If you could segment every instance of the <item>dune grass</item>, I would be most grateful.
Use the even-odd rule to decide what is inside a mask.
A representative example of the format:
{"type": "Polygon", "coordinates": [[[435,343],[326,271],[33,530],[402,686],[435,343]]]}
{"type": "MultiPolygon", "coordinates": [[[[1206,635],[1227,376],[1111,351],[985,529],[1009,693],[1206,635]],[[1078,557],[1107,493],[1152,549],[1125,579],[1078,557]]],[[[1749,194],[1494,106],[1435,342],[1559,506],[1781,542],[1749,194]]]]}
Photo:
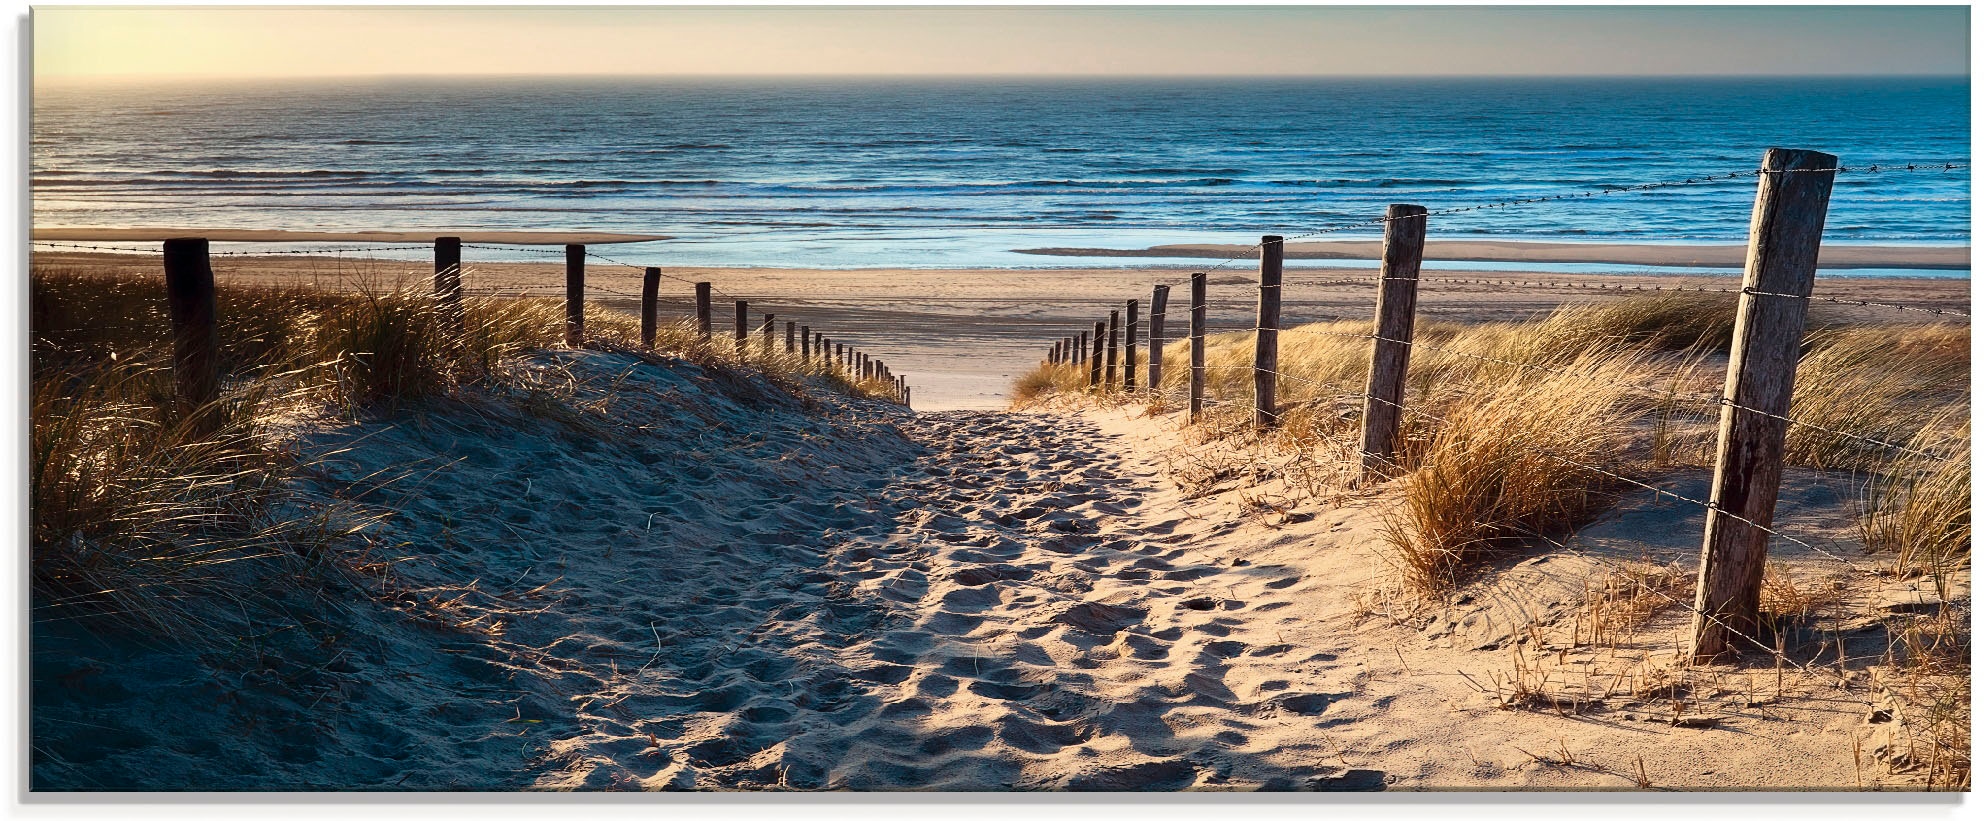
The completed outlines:
{"type": "MultiPolygon", "coordinates": [[[[37,619],[87,618],[197,640],[201,622],[272,593],[265,577],[238,567],[245,560],[323,575],[325,544],[350,528],[285,506],[283,486],[300,466],[277,427],[331,409],[350,416],[390,414],[404,405],[525,378],[505,364],[517,355],[563,344],[564,308],[558,299],[468,298],[458,318],[440,310],[423,288],[337,292],[301,287],[220,285],[216,296],[223,397],[183,418],[175,408],[162,278],[39,268],[31,272],[30,504],[33,595],[37,619]]],[[[893,387],[880,379],[857,383],[819,361],[706,339],[684,322],[661,327],[653,352],[639,346],[639,321],[623,312],[587,306],[588,347],[687,360],[725,374],[758,375],[790,391],[806,385],[872,398],[886,398],[893,387]]]]}
{"type": "MultiPolygon", "coordinates": [[[[1416,328],[1399,456],[1390,487],[1400,504],[1385,532],[1407,586],[1431,597],[1451,587],[1477,559],[1506,546],[1568,530],[1588,519],[1624,481],[1679,466],[1705,467],[1710,462],[1721,384],[1734,323],[1735,295],[1662,291],[1598,304],[1569,304],[1536,321],[1466,324],[1426,321],[1416,328]]],[[[1791,425],[1786,449],[1791,464],[1876,475],[1866,531],[1869,547],[1892,552],[1902,564],[1925,568],[1968,554],[1968,429],[1954,422],[1968,417],[1968,329],[1950,325],[1849,325],[1821,314],[1813,317],[1790,416],[1819,427],[1791,425]],[[1899,443],[1962,459],[1898,463],[1881,441],[1899,443]]],[[[1207,438],[1243,440],[1274,451],[1311,453],[1340,463],[1355,459],[1370,346],[1368,322],[1340,321],[1295,326],[1280,333],[1279,425],[1259,432],[1251,425],[1253,333],[1219,333],[1206,339],[1208,413],[1199,427],[1207,438]]],[[[1093,396],[1071,366],[1044,366],[1022,376],[1015,393],[1034,403],[1060,395],[1093,396]]],[[[1155,394],[1169,407],[1182,405],[1189,369],[1173,363],[1155,394]]],[[[1167,345],[1166,363],[1188,362],[1188,342],[1167,345]]],[[[1358,473],[1345,464],[1333,473],[1347,483],[1358,473]]]]}

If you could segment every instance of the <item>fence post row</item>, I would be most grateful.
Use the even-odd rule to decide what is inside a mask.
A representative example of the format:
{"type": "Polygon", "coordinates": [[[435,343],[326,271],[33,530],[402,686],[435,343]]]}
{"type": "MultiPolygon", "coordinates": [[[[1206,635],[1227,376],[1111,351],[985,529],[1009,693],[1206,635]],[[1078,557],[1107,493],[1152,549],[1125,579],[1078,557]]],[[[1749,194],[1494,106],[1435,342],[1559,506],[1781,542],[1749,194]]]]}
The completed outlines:
{"type": "Polygon", "coordinates": [[[1836,156],[1814,151],[1771,148],[1765,151],[1752,218],[1747,258],[1725,384],[1715,463],[1696,591],[1693,656],[1702,661],[1728,653],[1737,638],[1760,633],[1759,603],[1769,537],[1782,474],[1786,427],[1798,359],[1830,195],[1838,162],[1836,156]]]}
{"type": "Polygon", "coordinates": [[[1136,383],[1138,331],[1139,318],[1138,313],[1139,302],[1135,298],[1126,301],[1125,331],[1122,376],[1122,387],[1126,392],[1134,390],[1136,383]]]}
{"type": "Polygon", "coordinates": [[[215,285],[209,257],[209,241],[203,238],[166,239],[163,248],[168,313],[174,341],[173,370],[179,414],[198,433],[210,433],[219,421],[213,407],[219,396],[218,349],[215,285]]]}
{"type": "Polygon", "coordinates": [[[1101,383],[1102,376],[1101,371],[1103,355],[1104,338],[1106,323],[1097,320],[1094,324],[1092,339],[1088,353],[1089,358],[1088,362],[1089,370],[1088,385],[1093,388],[1101,383]]]}
{"type": "Polygon", "coordinates": [[[641,308],[641,332],[643,347],[653,349],[657,326],[658,299],[661,270],[657,267],[646,267],[644,271],[641,308]]]}
{"type": "Polygon", "coordinates": [[[1112,310],[1109,314],[1106,356],[1103,365],[1103,385],[1106,390],[1113,388],[1117,383],[1118,347],[1120,331],[1120,311],[1112,310]]]}
{"type": "Polygon", "coordinates": [[[433,286],[442,313],[455,324],[455,330],[459,333],[462,316],[461,241],[459,237],[437,237],[434,241],[434,264],[435,272],[433,286]]]}
{"type": "Polygon", "coordinates": [[[1260,278],[1254,370],[1255,414],[1254,427],[1264,429],[1273,425],[1276,418],[1276,383],[1278,372],[1278,332],[1280,311],[1283,249],[1282,236],[1262,236],[1260,255],[1260,278]]]}
{"type": "Polygon", "coordinates": [[[695,286],[696,294],[696,313],[699,330],[703,339],[708,340],[712,335],[712,316],[711,283],[707,282],[696,282],[695,286]]]}
{"type": "Polygon", "coordinates": [[[1419,205],[1395,204],[1388,206],[1382,241],[1379,290],[1374,323],[1374,341],[1364,400],[1362,440],[1360,445],[1362,482],[1379,481],[1391,465],[1396,464],[1397,436],[1401,420],[1416,312],[1416,291],[1427,231],[1427,209],[1419,205]]]}
{"type": "Polygon", "coordinates": [[[1165,313],[1169,290],[1169,285],[1154,285],[1150,305],[1150,321],[1148,361],[1147,387],[1154,393],[1161,387],[1165,313]]]}
{"type": "Polygon", "coordinates": [[[1190,356],[1189,361],[1190,369],[1188,393],[1188,421],[1197,422],[1202,416],[1205,387],[1205,344],[1206,322],[1207,276],[1204,271],[1192,274],[1190,286],[1189,341],[1190,356]]]}
{"type": "Polygon", "coordinates": [[[584,342],[585,248],[584,244],[566,244],[565,248],[566,268],[566,344],[571,347],[580,347],[584,342]]]}

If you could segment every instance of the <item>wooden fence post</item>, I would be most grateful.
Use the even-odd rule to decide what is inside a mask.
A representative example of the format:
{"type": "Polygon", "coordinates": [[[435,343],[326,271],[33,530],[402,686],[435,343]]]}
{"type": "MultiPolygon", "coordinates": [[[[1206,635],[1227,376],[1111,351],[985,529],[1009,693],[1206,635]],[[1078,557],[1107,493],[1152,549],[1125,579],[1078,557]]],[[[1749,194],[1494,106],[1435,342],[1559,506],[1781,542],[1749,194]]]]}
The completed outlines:
{"type": "Polygon", "coordinates": [[[434,242],[434,291],[442,313],[456,323],[455,331],[459,333],[462,316],[461,244],[460,237],[437,237],[434,242]]]}
{"type": "Polygon", "coordinates": [[[1276,419],[1276,384],[1278,377],[1278,333],[1280,312],[1283,248],[1281,236],[1262,236],[1260,255],[1260,278],[1254,370],[1255,426],[1262,429],[1274,426],[1276,419]]]}
{"type": "Polygon", "coordinates": [[[836,342],[834,344],[835,358],[834,363],[836,367],[843,371],[846,369],[846,355],[844,343],[836,342]]]}
{"type": "Polygon", "coordinates": [[[1151,300],[1150,326],[1148,345],[1148,371],[1146,384],[1153,394],[1157,393],[1162,385],[1162,360],[1164,344],[1164,327],[1169,289],[1169,285],[1154,285],[1151,300]]]}
{"type": "Polygon", "coordinates": [[[584,339],[585,257],[585,245],[568,243],[565,247],[566,270],[566,344],[571,347],[580,347],[584,339]]]}
{"type": "Polygon", "coordinates": [[[775,327],[775,314],[766,313],[760,331],[761,348],[764,355],[769,356],[773,351],[773,343],[775,327]]]}
{"type": "Polygon", "coordinates": [[[658,319],[658,294],[661,275],[659,267],[646,267],[644,271],[641,310],[642,343],[644,347],[653,349],[658,319]]]}
{"type": "Polygon", "coordinates": [[[1417,280],[1421,266],[1427,226],[1426,209],[1419,205],[1395,204],[1388,206],[1383,231],[1379,290],[1374,323],[1372,355],[1365,394],[1361,451],[1361,475],[1364,482],[1380,481],[1397,459],[1397,436],[1401,420],[1415,321],[1417,280]]]}
{"type": "Polygon", "coordinates": [[[699,282],[695,284],[696,296],[696,315],[699,329],[702,337],[707,341],[712,335],[712,317],[711,282],[699,282]]]}
{"type": "Polygon", "coordinates": [[[796,335],[799,327],[795,321],[787,320],[785,327],[785,353],[789,356],[797,353],[797,348],[796,335]]]}
{"type": "Polygon", "coordinates": [[[903,389],[903,395],[902,404],[906,407],[911,407],[911,388],[906,385],[903,389]]]}
{"type": "Polygon", "coordinates": [[[1101,371],[1106,323],[1098,320],[1094,324],[1092,340],[1087,351],[1089,371],[1088,386],[1097,387],[1101,382],[1102,376],[1101,371]]]}
{"type": "Polygon", "coordinates": [[[1122,375],[1122,386],[1126,392],[1132,391],[1136,388],[1137,374],[1137,356],[1139,317],[1139,300],[1129,299],[1126,304],[1125,342],[1122,375]]]}
{"type": "Polygon", "coordinates": [[[1112,310],[1109,314],[1106,355],[1103,365],[1103,386],[1106,392],[1117,384],[1118,350],[1120,331],[1120,311],[1112,310]]]}
{"type": "Polygon", "coordinates": [[[813,335],[810,326],[802,325],[799,328],[800,347],[799,352],[802,363],[810,363],[812,356],[812,343],[813,335]]]}
{"type": "Polygon", "coordinates": [[[743,300],[736,300],[734,307],[734,335],[735,349],[740,358],[747,352],[748,328],[748,302],[743,300]]]}
{"type": "Polygon", "coordinates": [[[1082,331],[1076,335],[1077,343],[1075,347],[1074,365],[1081,366],[1088,364],[1089,331],[1082,331]]]}
{"type": "Polygon", "coordinates": [[[163,246],[167,307],[174,341],[173,370],[179,415],[201,433],[211,432],[219,422],[212,405],[219,397],[218,348],[215,285],[209,257],[209,241],[203,238],[166,239],[163,246]]]}
{"type": "Polygon", "coordinates": [[[1786,427],[1798,359],[1837,159],[1822,152],[1774,148],[1765,151],[1752,218],[1748,252],[1726,379],[1695,605],[1693,656],[1704,661],[1737,649],[1740,636],[1756,637],[1760,631],[1759,603],[1769,537],[1782,474],[1786,427]]]}
{"type": "Polygon", "coordinates": [[[1206,321],[1207,278],[1206,272],[1197,272],[1191,276],[1189,326],[1190,371],[1188,394],[1188,421],[1195,422],[1202,417],[1205,388],[1205,343],[1206,321]]]}

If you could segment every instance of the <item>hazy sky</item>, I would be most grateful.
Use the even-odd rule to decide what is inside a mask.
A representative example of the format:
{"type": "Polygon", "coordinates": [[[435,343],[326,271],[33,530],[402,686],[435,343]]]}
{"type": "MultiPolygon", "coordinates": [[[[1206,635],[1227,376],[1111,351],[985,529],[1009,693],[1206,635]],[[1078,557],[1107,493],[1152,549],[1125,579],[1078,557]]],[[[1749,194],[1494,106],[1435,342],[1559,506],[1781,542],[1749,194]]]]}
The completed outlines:
{"type": "Polygon", "coordinates": [[[34,67],[38,78],[213,76],[235,77],[472,74],[1277,75],[1433,75],[1967,74],[1969,11],[1964,7],[1051,7],[685,7],[171,8],[42,6],[33,13],[34,67]]]}

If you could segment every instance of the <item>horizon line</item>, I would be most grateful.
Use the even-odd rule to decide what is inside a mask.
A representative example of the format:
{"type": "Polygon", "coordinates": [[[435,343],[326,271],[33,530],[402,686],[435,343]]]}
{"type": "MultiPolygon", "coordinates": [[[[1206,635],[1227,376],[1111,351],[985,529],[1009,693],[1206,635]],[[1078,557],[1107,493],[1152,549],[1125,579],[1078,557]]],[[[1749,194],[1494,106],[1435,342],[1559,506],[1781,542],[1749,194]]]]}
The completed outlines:
{"type": "Polygon", "coordinates": [[[642,73],[590,72],[554,73],[491,73],[404,73],[250,76],[225,74],[64,74],[32,77],[32,82],[232,81],[251,82],[385,80],[520,79],[558,80],[569,79],[626,79],[677,80],[766,79],[913,80],[1135,80],[1142,79],[1169,80],[1398,80],[1441,79],[1610,80],[1869,79],[1970,79],[1970,73],[1854,73],[1550,74],[1541,73],[1365,74],[1250,74],[966,73],[642,73]]]}

